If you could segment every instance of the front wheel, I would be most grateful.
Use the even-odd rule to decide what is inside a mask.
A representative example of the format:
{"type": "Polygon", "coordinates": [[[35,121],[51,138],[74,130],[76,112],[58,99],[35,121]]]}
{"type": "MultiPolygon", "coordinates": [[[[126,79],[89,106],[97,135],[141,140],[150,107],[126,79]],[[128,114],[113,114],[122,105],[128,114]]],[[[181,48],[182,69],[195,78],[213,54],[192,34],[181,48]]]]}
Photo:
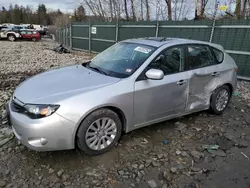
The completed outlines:
{"type": "Polygon", "coordinates": [[[11,34],[12,35],[8,35],[8,40],[12,42],[16,40],[16,37],[15,36],[11,34]]]}
{"type": "Polygon", "coordinates": [[[118,115],[113,111],[105,108],[104,108],[93,112],[85,118],[81,124],[77,133],[77,144],[79,148],[89,155],[98,155],[107,152],[117,144],[122,132],[122,125],[118,115]]]}
{"type": "Polygon", "coordinates": [[[32,40],[34,43],[37,39],[36,38],[32,38],[32,40]]]}
{"type": "Polygon", "coordinates": [[[231,93],[229,87],[225,85],[222,86],[216,89],[212,95],[211,100],[210,107],[210,111],[215,114],[222,114],[225,109],[227,106],[229,102],[231,95],[231,93]]]}

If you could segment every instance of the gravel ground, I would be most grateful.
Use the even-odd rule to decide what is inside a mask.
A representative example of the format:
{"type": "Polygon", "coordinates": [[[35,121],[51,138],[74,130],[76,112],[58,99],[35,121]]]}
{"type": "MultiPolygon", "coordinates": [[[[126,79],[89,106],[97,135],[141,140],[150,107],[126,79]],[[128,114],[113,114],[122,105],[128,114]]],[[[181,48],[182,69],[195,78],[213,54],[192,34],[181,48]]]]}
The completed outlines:
{"type": "Polygon", "coordinates": [[[250,83],[239,81],[237,90],[234,94],[233,99],[223,115],[215,116],[202,112],[143,128],[122,136],[121,140],[118,146],[109,152],[100,156],[90,157],[78,150],[50,152],[34,152],[19,144],[13,136],[12,132],[7,128],[4,116],[4,105],[17,85],[30,76],[43,71],[57,67],[83,62],[91,58],[90,54],[77,52],[69,54],[58,54],[50,50],[57,45],[51,41],[31,42],[14,42],[0,41],[0,60],[0,100],[2,125],[0,125],[0,187],[74,187],[93,187],[126,188],[130,187],[153,188],[181,187],[186,188],[222,188],[226,187],[243,188],[250,188],[250,151],[248,147],[250,143],[250,83]]]}

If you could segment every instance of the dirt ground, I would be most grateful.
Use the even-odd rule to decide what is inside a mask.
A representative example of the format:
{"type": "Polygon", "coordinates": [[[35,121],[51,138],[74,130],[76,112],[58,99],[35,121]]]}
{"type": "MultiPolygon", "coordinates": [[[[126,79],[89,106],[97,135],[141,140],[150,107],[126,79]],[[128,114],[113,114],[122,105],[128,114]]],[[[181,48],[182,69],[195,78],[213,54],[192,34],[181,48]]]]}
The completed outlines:
{"type": "Polygon", "coordinates": [[[123,188],[135,187],[142,188],[223,188],[227,187],[238,188],[250,188],[250,152],[249,148],[250,140],[250,83],[239,81],[237,90],[234,94],[231,103],[222,116],[211,115],[207,112],[202,112],[143,128],[122,136],[119,145],[109,152],[99,156],[89,157],[77,149],[68,151],[46,152],[36,152],[28,149],[18,143],[9,130],[6,124],[4,105],[12,93],[14,89],[20,82],[34,74],[50,69],[67,65],[84,62],[92,57],[88,53],[75,52],[70,54],[58,54],[50,50],[57,45],[50,41],[32,42],[16,42],[0,41],[0,93],[1,118],[0,133],[0,187],[32,188],[57,187],[77,187],[90,188],[94,187],[123,188]]]}

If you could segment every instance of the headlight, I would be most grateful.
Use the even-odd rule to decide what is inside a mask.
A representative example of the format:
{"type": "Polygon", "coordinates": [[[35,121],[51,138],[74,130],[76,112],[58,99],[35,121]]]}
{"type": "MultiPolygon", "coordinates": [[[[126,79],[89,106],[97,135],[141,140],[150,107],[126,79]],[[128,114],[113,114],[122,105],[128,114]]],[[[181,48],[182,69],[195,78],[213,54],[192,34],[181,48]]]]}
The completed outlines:
{"type": "Polygon", "coordinates": [[[32,104],[28,104],[24,106],[25,110],[25,112],[30,118],[35,119],[49,116],[55,112],[59,107],[59,105],[44,105],[32,104]]]}

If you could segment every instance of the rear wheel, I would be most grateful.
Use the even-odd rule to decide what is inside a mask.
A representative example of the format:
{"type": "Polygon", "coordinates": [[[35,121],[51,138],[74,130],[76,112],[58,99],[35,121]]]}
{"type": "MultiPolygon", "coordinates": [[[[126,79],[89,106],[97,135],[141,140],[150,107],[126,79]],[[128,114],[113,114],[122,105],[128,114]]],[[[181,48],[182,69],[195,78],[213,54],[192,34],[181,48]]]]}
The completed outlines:
{"type": "Polygon", "coordinates": [[[216,89],[212,95],[211,100],[210,107],[210,111],[215,114],[222,114],[225,109],[227,106],[230,100],[231,94],[229,87],[225,85],[222,86],[216,89]]]}
{"type": "Polygon", "coordinates": [[[17,40],[16,39],[15,35],[11,34],[8,35],[8,40],[13,42],[13,41],[17,40]]]}
{"type": "Polygon", "coordinates": [[[98,155],[104,153],[108,151],[117,144],[122,132],[122,125],[118,115],[114,112],[111,110],[103,108],[93,112],[85,118],[81,124],[79,129],[77,133],[77,144],[79,148],[89,155],[98,155]]]}
{"type": "Polygon", "coordinates": [[[36,38],[32,38],[32,40],[34,43],[37,39],[36,38]]]}

